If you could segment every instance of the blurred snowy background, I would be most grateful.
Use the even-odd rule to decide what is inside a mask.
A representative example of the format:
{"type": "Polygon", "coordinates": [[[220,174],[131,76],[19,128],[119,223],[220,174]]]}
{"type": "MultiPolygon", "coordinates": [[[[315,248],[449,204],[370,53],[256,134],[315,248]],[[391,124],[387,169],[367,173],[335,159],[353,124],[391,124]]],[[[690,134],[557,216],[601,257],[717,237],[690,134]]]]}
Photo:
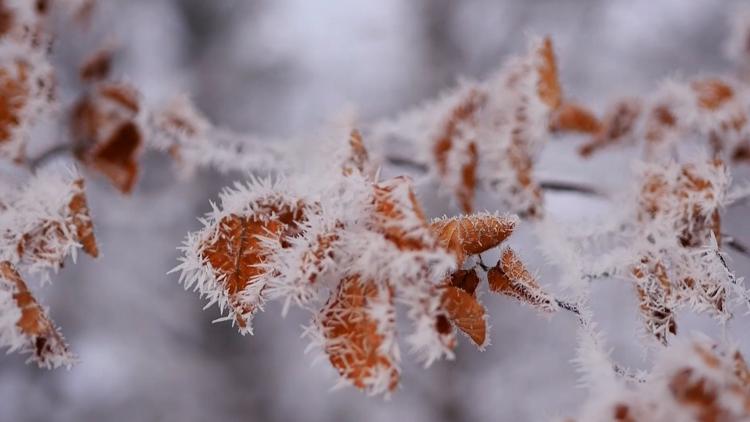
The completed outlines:
{"type": "MultiPolygon", "coordinates": [[[[223,176],[205,170],[189,181],[177,180],[167,157],[147,156],[141,181],[131,197],[123,197],[97,176],[89,177],[89,196],[103,257],[67,266],[48,288],[37,290],[82,362],[71,370],[45,371],[24,364],[24,356],[10,355],[0,358],[0,421],[350,421],[506,421],[535,421],[573,414],[586,393],[577,387],[577,375],[571,361],[575,352],[575,318],[564,313],[547,320],[501,296],[482,297],[490,313],[492,345],[484,353],[461,343],[455,361],[440,362],[425,371],[405,357],[402,388],[388,401],[370,398],[352,389],[329,391],[337,376],[327,362],[303,353],[308,341],[298,338],[307,315],[293,312],[283,320],[273,304],[255,319],[255,336],[242,337],[227,323],[211,324],[218,310],[201,311],[203,301],[177,284],[177,276],[166,273],[177,264],[177,247],[187,232],[199,228],[196,218],[206,212],[221,187],[244,175],[223,176]]],[[[528,34],[550,34],[555,40],[565,92],[597,109],[618,96],[647,93],[666,77],[732,72],[720,49],[729,31],[727,20],[740,1],[694,0],[460,0],[307,1],[303,0],[101,0],[88,34],[69,28],[59,28],[67,36],[56,48],[57,61],[70,62],[107,41],[120,47],[114,72],[139,87],[149,102],[158,103],[178,93],[187,92],[216,124],[275,138],[309,133],[347,107],[356,107],[363,122],[394,115],[452,85],[461,76],[481,78],[494,70],[507,55],[524,52],[528,34]]],[[[595,287],[594,310],[619,361],[646,369],[638,336],[637,304],[630,284],[605,280],[595,287]]],[[[550,179],[577,181],[615,191],[628,183],[631,156],[617,149],[583,162],[575,153],[576,141],[552,144],[541,161],[540,173],[550,179]]],[[[568,220],[607,213],[610,205],[568,193],[547,196],[549,216],[568,220]]],[[[529,223],[510,241],[533,268],[539,268],[541,282],[555,290],[556,270],[542,260],[529,223]]],[[[748,207],[729,210],[724,230],[750,242],[748,207]]],[[[434,186],[421,186],[419,194],[431,216],[457,213],[447,199],[434,195],[434,186]]],[[[681,314],[682,332],[698,328],[717,338],[722,335],[715,323],[681,314]]],[[[740,315],[729,334],[750,353],[749,318],[740,315]]],[[[732,262],[739,275],[750,276],[750,258],[732,254],[732,262]]],[[[749,168],[737,167],[734,179],[749,180],[749,168]]],[[[491,201],[480,204],[493,211],[491,201]]]]}

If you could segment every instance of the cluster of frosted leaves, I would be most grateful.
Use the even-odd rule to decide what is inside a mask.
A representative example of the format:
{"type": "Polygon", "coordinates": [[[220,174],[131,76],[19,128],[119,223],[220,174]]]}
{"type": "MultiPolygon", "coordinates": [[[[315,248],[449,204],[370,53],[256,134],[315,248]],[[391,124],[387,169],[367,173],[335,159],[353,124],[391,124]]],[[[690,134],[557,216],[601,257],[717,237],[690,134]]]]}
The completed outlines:
{"type": "Polygon", "coordinates": [[[35,299],[18,272],[40,275],[43,280],[48,279],[50,271],[57,271],[70,255],[75,261],[78,248],[95,257],[99,254],[84,190],[84,181],[75,174],[61,174],[50,171],[42,171],[23,186],[4,187],[0,208],[0,347],[8,347],[10,351],[18,351],[31,354],[30,360],[45,368],[71,365],[74,359],[58,330],[49,318],[46,311],[35,299]]]}
{"type": "Polygon", "coordinates": [[[636,208],[633,238],[629,270],[639,296],[641,312],[648,332],[666,345],[668,336],[677,330],[674,313],[677,307],[687,307],[696,312],[706,312],[723,322],[731,316],[729,303],[732,298],[742,300],[748,296],[727,265],[720,250],[720,208],[726,203],[729,178],[724,164],[716,159],[701,162],[663,165],[646,165],[641,170],[636,197],[636,208]]]}
{"type": "Polygon", "coordinates": [[[149,148],[168,153],[175,161],[183,174],[191,174],[199,167],[211,166],[223,171],[280,168],[280,154],[259,140],[253,141],[214,127],[193,105],[186,97],[179,97],[162,107],[156,108],[147,107],[139,92],[130,84],[114,80],[110,76],[115,50],[104,48],[90,55],[80,66],[80,79],[85,82],[86,89],[72,108],[70,115],[71,136],[77,158],[86,166],[103,174],[120,191],[127,194],[135,188],[139,173],[139,162],[144,150],[149,148]]]}
{"type": "MultiPolygon", "coordinates": [[[[284,313],[292,305],[311,311],[314,317],[305,334],[327,354],[333,367],[340,373],[342,384],[349,384],[373,394],[389,393],[398,386],[400,353],[395,328],[396,306],[403,308],[413,327],[405,339],[418,359],[427,365],[440,357],[452,357],[456,342],[453,325],[463,332],[481,348],[487,343],[486,311],[477,298],[476,289],[481,277],[476,270],[475,256],[498,245],[510,235],[518,222],[517,217],[483,214],[427,221],[407,177],[378,180],[359,133],[352,131],[347,149],[331,154],[318,174],[296,174],[275,182],[256,180],[223,191],[219,204],[203,219],[204,229],[188,235],[178,269],[184,287],[194,289],[220,308],[242,333],[252,332],[251,317],[270,300],[284,301],[284,313]]],[[[498,264],[489,283],[491,290],[510,295],[549,311],[555,308],[554,301],[542,299],[544,293],[514,254],[498,264]]]]}
{"type": "Polygon", "coordinates": [[[102,48],[84,59],[79,70],[82,90],[69,109],[61,113],[55,97],[55,74],[48,58],[53,37],[48,31],[48,15],[65,12],[73,23],[89,20],[95,4],[94,0],[1,0],[0,5],[0,157],[23,163],[32,128],[43,115],[55,118],[69,116],[70,138],[76,157],[84,166],[102,174],[122,193],[131,193],[138,179],[140,157],[145,147],[168,151],[187,171],[202,166],[212,166],[224,170],[243,170],[278,167],[280,153],[258,141],[250,142],[245,137],[214,128],[183,98],[158,109],[147,108],[138,91],[129,84],[112,78],[110,74],[116,52],[110,48],[102,48]]]}
{"type": "Polygon", "coordinates": [[[652,95],[644,99],[624,98],[614,103],[602,118],[600,129],[578,151],[584,156],[589,156],[595,152],[611,145],[627,143],[639,145],[646,160],[657,161],[673,155],[684,145],[696,144],[706,146],[713,156],[727,162],[750,161],[750,104],[747,85],[729,78],[707,78],[687,82],[667,81],[652,95]]]}
{"type": "Polygon", "coordinates": [[[91,13],[95,4],[94,0],[0,0],[0,157],[22,163],[26,158],[26,148],[29,143],[32,129],[40,118],[56,113],[58,105],[55,98],[55,79],[54,70],[49,60],[52,41],[52,37],[48,32],[48,18],[53,12],[67,14],[79,21],[86,20],[91,13]]]}
{"type": "Polygon", "coordinates": [[[50,271],[56,271],[61,267],[68,256],[76,257],[78,248],[94,257],[99,255],[84,189],[84,180],[74,173],[62,174],[52,170],[40,172],[22,186],[16,187],[4,187],[0,207],[0,260],[9,262],[25,271],[47,277],[50,271]]]}
{"type": "Polygon", "coordinates": [[[590,133],[599,129],[599,122],[593,114],[580,105],[563,100],[552,42],[549,37],[532,42],[527,55],[510,59],[494,76],[483,82],[465,82],[448,94],[414,111],[405,113],[400,119],[375,125],[373,133],[377,138],[393,137],[405,139],[416,145],[421,152],[425,163],[443,188],[452,194],[463,211],[468,213],[473,210],[476,192],[480,189],[495,192],[507,210],[529,216],[540,216],[542,212],[542,191],[534,176],[534,163],[551,132],[579,132],[590,133]]]}
{"type": "Polygon", "coordinates": [[[40,367],[50,369],[62,366],[70,367],[75,361],[74,357],[60,332],[48,315],[47,311],[38,303],[13,265],[7,261],[1,261],[0,266],[0,347],[7,348],[9,352],[18,352],[30,354],[29,361],[34,362],[40,367]]]}
{"type": "Polygon", "coordinates": [[[233,133],[213,126],[194,106],[187,97],[177,97],[162,107],[152,108],[147,106],[136,89],[127,83],[113,80],[110,74],[115,51],[105,48],[95,52],[82,63],[79,76],[86,84],[86,90],[72,108],[70,115],[71,136],[77,158],[86,166],[105,175],[117,189],[124,193],[131,193],[138,179],[140,157],[146,148],[168,153],[175,161],[183,174],[190,175],[199,167],[213,167],[221,171],[272,169],[283,169],[280,150],[271,142],[233,133]]]}
{"type": "Polygon", "coordinates": [[[621,379],[592,386],[591,393],[578,418],[566,420],[570,422],[630,421],[649,422],[687,421],[704,422],[709,421],[736,422],[750,420],[750,370],[740,352],[736,349],[720,346],[704,338],[688,342],[681,342],[662,350],[651,372],[642,383],[627,383],[621,379]]]}

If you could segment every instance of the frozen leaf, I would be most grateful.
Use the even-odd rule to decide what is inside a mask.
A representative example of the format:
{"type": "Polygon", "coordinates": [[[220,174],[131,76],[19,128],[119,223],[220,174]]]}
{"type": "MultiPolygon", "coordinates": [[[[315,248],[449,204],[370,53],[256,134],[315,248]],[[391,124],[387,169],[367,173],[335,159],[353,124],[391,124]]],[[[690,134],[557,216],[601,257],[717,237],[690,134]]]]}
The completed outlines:
{"type": "Polygon", "coordinates": [[[29,360],[35,362],[38,366],[50,369],[62,366],[71,366],[75,359],[69,350],[67,345],[59,330],[49,318],[46,311],[39,305],[16,270],[8,261],[0,262],[0,324],[0,340],[3,340],[4,346],[9,346],[11,351],[19,349],[23,353],[31,353],[29,360]]]}
{"type": "Polygon", "coordinates": [[[433,152],[434,154],[438,172],[444,175],[449,171],[448,154],[452,149],[456,147],[457,138],[462,137],[466,131],[477,124],[476,121],[477,115],[486,101],[486,96],[478,90],[472,89],[465,94],[465,98],[456,105],[451,111],[439,135],[435,140],[433,152]]]}
{"type": "Polygon", "coordinates": [[[480,281],[479,277],[475,269],[470,269],[468,270],[458,270],[451,275],[448,281],[449,285],[460,289],[475,297],[476,289],[480,281]]]}
{"type": "Polygon", "coordinates": [[[491,291],[509,296],[545,312],[552,312],[557,310],[557,305],[553,297],[546,293],[539,285],[535,278],[527,269],[512,249],[506,248],[502,252],[500,261],[493,267],[489,271],[487,275],[490,288],[491,291]]]}
{"type": "Polygon", "coordinates": [[[12,127],[18,125],[21,118],[21,112],[28,98],[29,93],[25,85],[27,80],[27,72],[26,65],[22,63],[16,63],[15,69],[11,70],[6,67],[0,68],[0,89],[2,101],[0,104],[0,141],[5,142],[10,140],[12,127]]]}
{"type": "Polygon", "coordinates": [[[646,122],[646,131],[644,136],[646,141],[652,144],[664,143],[669,134],[675,131],[677,127],[677,117],[672,109],[667,105],[664,104],[655,106],[649,113],[646,122]]]}
{"type": "Polygon", "coordinates": [[[358,276],[351,276],[344,279],[321,311],[319,319],[322,332],[325,339],[325,350],[331,363],[343,377],[356,387],[372,394],[378,394],[395,390],[399,382],[398,355],[394,349],[393,338],[395,327],[395,313],[389,289],[381,287],[372,282],[362,282],[358,276]]]}
{"type": "Polygon", "coordinates": [[[467,256],[475,255],[496,247],[512,234],[518,222],[518,218],[513,216],[504,216],[489,214],[475,214],[468,216],[461,216],[434,220],[431,224],[431,229],[437,236],[441,246],[455,254],[459,265],[463,263],[467,256]]]}
{"type": "Polygon", "coordinates": [[[592,112],[581,105],[569,102],[565,102],[556,110],[552,114],[550,124],[550,129],[554,132],[573,132],[593,134],[598,133],[601,129],[601,124],[597,117],[592,112]]]}
{"type": "Polygon", "coordinates": [[[696,93],[698,105],[702,108],[711,111],[719,108],[734,97],[734,93],[731,87],[719,79],[707,79],[693,82],[691,86],[695,93],[696,93]]]}
{"type": "Polygon", "coordinates": [[[540,99],[548,106],[552,109],[558,108],[562,101],[562,91],[560,85],[553,43],[549,36],[544,38],[540,47],[537,53],[539,57],[539,63],[537,67],[538,76],[539,80],[537,88],[540,99]]]}
{"type": "Polygon", "coordinates": [[[375,170],[370,162],[369,156],[364,144],[361,133],[355,129],[351,132],[349,140],[350,153],[347,160],[343,166],[343,171],[344,175],[350,175],[356,171],[363,175],[373,180],[375,174],[375,170]]]}
{"type": "Polygon", "coordinates": [[[12,9],[8,7],[5,1],[0,1],[0,37],[2,37],[9,33],[13,28],[15,24],[15,17],[12,9]]]}
{"type": "Polygon", "coordinates": [[[7,192],[4,199],[4,209],[0,210],[0,229],[2,233],[2,260],[6,260],[32,273],[41,273],[46,276],[47,270],[55,271],[61,267],[68,256],[74,253],[77,248],[82,248],[87,254],[97,257],[98,250],[85,194],[83,180],[76,174],[61,174],[52,170],[40,172],[26,184],[13,191],[7,192]]]}
{"type": "Polygon", "coordinates": [[[477,168],[479,160],[479,155],[477,147],[475,143],[470,143],[467,147],[467,159],[462,168],[461,169],[461,181],[456,193],[459,204],[464,212],[469,213],[473,211],[473,204],[477,183],[477,168]]]}
{"type": "Polygon", "coordinates": [[[99,252],[94,233],[92,220],[90,215],[84,188],[84,179],[80,178],[73,182],[74,190],[74,194],[68,206],[73,225],[75,226],[76,236],[81,245],[83,250],[92,257],[97,257],[99,252]]]}
{"type": "Polygon", "coordinates": [[[114,50],[110,48],[105,48],[97,51],[85,60],[80,69],[80,77],[83,81],[90,82],[98,81],[107,79],[110,75],[114,53],[114,50]]]}
{"type": "MultiPolygon", "coordinates": [[[[40,77],[34,75],[34,70],[29,62],[21,58],[20,58],[0,66],[0,153],[15,161],[20,162],[25,159],[25,151],[29,127],[35,116],[34,103],[40,100],[32,97],[37,94],[44,95],[43,93],[32,90],[32,83],[38,83],[35,79],[40,77]]],[[[41,83],[45,82],[40,79],[41,83]]]]}
{"type": "Polygon", "coordinates": [[[635,287],[638,294],[640,310],[647,332],[652,335],[663,344],[667,344],[669,335],[677,335],[677,326],[672,306],[674,299],[672,292],[672,283],[664,265],[660,262],[654,262],[645,256],[638,265],[633,268],[633,275],[637,281],[635,287]]]}
{"type": "Polygon", "coordinates": [[[285,232],[302,217],[301,211],[284,204],[271,203],[258,203],[256,214],[248,216],[229,215],[218,221],[215,233],[201,245],[201,256],[210,267],[214,277],[219,283],[227,298],[235,322],[242,333],[250,331],[249,320],[262,304],[263,286],[253,286],[255,280],[265,272],[259,265],[274,251],[264,239],[271,239],[276,247],[280,248],[285,232]],[[253,289],[255,294],[247,295],[248,289],[253,289]]]}
{"type": "Polygon", "coordinates": [[[642,104],[636,99],[628,98],[619,101],[607,112],[602,120],[601,129],[594,135],[590,141],[580,147],[579,153],[586,158],[598,150],[611,145],[621,143],[630,139],[633,135],[639,117],[642,111],[642,104]]]}
{"type": "Polygon", "coordinates": [[[746,139],[741,142],[735,149],[732,155],[732,160],[735,162],[741,162],[750,163],[750,139],[746,139]]]}
{"type": "Polygon", "coordinates": [[[474,192],[477,185],[478,148],[474,139],[478,115],[486,101],[486,96],[478,90],[470,90],[466,95],[465,99],[457,104],[446,119],[444,126],[435,141],[433,150],[438,173],[449,185],[452,179],[456,178],[460,181],[456,185],[455,192],[460,206],[466,212],[471,212],[473,207],[474,192]]]}
{"type": "Polygon", "coordinates": [[[452,286],[446,286],[442,288],[441,308],[445,311],[449,320],[464,333],[479,347],[484,347],[487,337],[487,330],[485,318],[485,309],[477,300],[474,296],[460,288],[452,286]]]}
{"type": "Polygon", "coordinates": [[[138,176],[138,158],[142,150],[143,140],[142,130],[136,121],[136,117],[140,109],[138,94],[134,89],[124,84],[108,83],[98,84],[93,93],[83,98],[74,108],[72,116],[72,134],[76,142],[76,154],[81,161],[104,174],[122,193],[131,193],[138,176]]]}
{"type": "Polygon", "coordinates": [[[375,214],[378,226],[388,240],[394,243],[399,249],[416,250],[430,248],[434,242],[428,229],[425,215],[411,187],[410,179],[403,177],[398,177],[376,184],[374,190],[375,214]]]}

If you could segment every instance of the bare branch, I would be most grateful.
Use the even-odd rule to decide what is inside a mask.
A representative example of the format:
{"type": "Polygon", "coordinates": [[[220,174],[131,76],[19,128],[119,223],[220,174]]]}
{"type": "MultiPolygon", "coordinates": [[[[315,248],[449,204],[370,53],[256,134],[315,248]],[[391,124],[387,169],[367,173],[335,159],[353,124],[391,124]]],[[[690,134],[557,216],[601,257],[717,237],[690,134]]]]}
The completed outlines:
{"type": "Polygon", "coordinates": [[[46,162],[56,157],[64,155],[72,152],[72,147],[67,144],[58,144],[43,152],[39,155],[37,157],[33,158],[28,161],[28,166],[33,173],[41,166],[46,162]]]}

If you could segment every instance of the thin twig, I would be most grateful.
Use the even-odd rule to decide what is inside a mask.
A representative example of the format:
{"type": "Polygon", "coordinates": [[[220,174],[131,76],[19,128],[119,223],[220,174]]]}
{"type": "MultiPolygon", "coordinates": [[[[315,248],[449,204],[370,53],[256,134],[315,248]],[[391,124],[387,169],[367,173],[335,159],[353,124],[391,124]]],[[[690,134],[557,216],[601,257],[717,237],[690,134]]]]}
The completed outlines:
{"type": "Polygon", "coordinates": [[[35,171],[42,165],[46,162],[56,157],[72,152],[72,146],[65,144],[60,144],[50,148],[39,155],[35,158],[29,159],[28,164],[29,168],[33,171],[35,171]]]}
{"type": "MultiPolygon", "coordinates": [[[[608,197],[605,193],[595,188],[589,186],[563,181],[542,181],[540,185],[542,189],[548,191],[567,192],[599,197],[608,197]]],[[[421,173],[428,173],[429,167],[425,164],[405,157],[393,156],[386,156],[386,161],[391,165],[398,167],[406,167],[421,173]]]]}
{"type": "Polygon", "coordinates": [[[490,267],[486,265],[483,261],[481,254],[478,255],[479,259],[478,266],[480,266],[480,268],[486,272],[490,271],[490,267]]]}
{"type": "Polygon", "coordinates": [[[429,169],[427,165],[411,159],[403,157],[391,156],[387,156],[386,161],[390,164],[397,167],[406,167],[411,168],[421,173],[427,173],[429,169]]]}
{"type": "Polygon", "coordinates": [[[730,236],[723,235],[724,240],[722,243],[734,251],[746,256],[750,257],[750,248],[746,245],[740,241],[730,236]]]}
{"type": "Polygon", "coordinates": [[[614,370],[616,374],[631,381],[635,383],[645,383],[646,379],[638,375],[632,373],[629,369],[622,367],[616,363],[612,364],[614,370]]]}
{"type": "Polygon", "coordinates": [[[567,192],[599,197],[606,197],[606,194],[595,188],[570,182],[556,181],[543,181],[539,184],[543,190],[548,191],[567,192]]]}
{"type": "Polygon", "coordinates": [[[577,304],[564,301],[557,299],[555,299],[556,302],[559,308],[571,312],[576,315],[581,316],[579,308],[577,304]]]}

